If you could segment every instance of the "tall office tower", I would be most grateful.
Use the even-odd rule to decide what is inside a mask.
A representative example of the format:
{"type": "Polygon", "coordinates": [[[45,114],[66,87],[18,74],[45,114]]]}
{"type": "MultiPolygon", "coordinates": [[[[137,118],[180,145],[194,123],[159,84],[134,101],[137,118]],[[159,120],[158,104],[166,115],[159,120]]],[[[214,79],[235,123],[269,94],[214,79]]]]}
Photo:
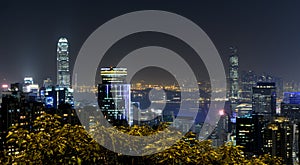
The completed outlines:
{"type": "Polygon", "coordinates": [[[236,121],[236,145],[243,146],[244,148],[242,149],[245,153],[247,156],[260,155],[263,153],[262,146],[263,148],[263,136],[262,131],[266,123],[265,119],[264,121],[264,116],[259,114],[251,114],[253,115],[241,116],[243,117],[238,117],[236,121]]]}
{"type": "Polygon", "coordinates": [[[285,92],[284,95],[283,102],[281,102],[281,110],[280,114],[285,117],[286,117],[291,121],[294,126],[293,137],[293,157],[295,154],[294,161],[298,160],[299,162],[300,158],[300,152],[299,154],[300,144],[299,128],[300,120],[300,92],[285,92]]]}
{"type": "Polygon", "coordinates": [[[266,127],[263,131],[263,140],[264,142],[263,153],[266,154],[273,156],[281,157],[283,160],[282,164],[294,164],[293,161],[293,129],[294,126],[287,118],[283,117],[276,117],[273,122],[268,123],[266,127]]]}
{"type": "Polygon", "coordinates": [[[69,88],[70,86],[70,78],[69,61],[69,55],[68,46],[68,42],[66,38],[60,38],[57,45],[57,85],[59,85],[61,87],[69,88]]]}
{"type": "Polygon", "coordinates": [[[229,88],[228,95],[230,106],[230,113],[232,117],[232,118],[229,123],[230,130],[234,132],[233,133],[234,135],[235,128],[235,124],[233,118],[236,116],[234,111],[239,102],[239,75],[238,71],[239,67],[239,61],[237,53],[237,48],[236,48],[232,46],[230,47],[229,48],[230,53],[229,62],[229,84],[228,82],[229,88]]]}
{"type": "Polygon", "coordinates": [[[130,116],[130,108],[131,104],[130,91],[130,84],[126,84],[127,68],[107,67],[101,69],[102,83],[98,85],[98,102],[100,109],[107,121],[113,125],[123,125],[132,124],[133,120],[130,116]]]}
{"type": "Polygon", "coordinates": [[[254,114],[255,113],[261,114],[264,115],[267,120],[271,120],[271,116],[272,118],[276,113],[276,90],[275,83],[265,82],[258,82],[256,87],[253,87],[252,106],[254,114]]]}
{"type": "Polygon", "coordinates": [[[256,85],[257,79],[257,75],[251,70],[247,71],[243,71],[241,74],[241,86],[240,99],[245,102],[250,102],[251,104],[252,98],[252,88],[256,85]]]}
{"type": "Polygon", "coordinates": [[[284,116],[289,118],[290,119],[295,123],[297,124],[300,123],[300,92],[285,92],[284,95],[283,102],[281,104],[281,110],[280,114],[284,116]]]}
{"type": "Polygon", "coordinates": [[[231,54],[229,60],[229,86],[230,84],[229,91],[229,99],[231,102],[232,103],[237,103],[239,99],[239,76],[238,72],[239,64],[238,60],[237,49],[234,47],[230,47],[230,52],[231,54]]]}

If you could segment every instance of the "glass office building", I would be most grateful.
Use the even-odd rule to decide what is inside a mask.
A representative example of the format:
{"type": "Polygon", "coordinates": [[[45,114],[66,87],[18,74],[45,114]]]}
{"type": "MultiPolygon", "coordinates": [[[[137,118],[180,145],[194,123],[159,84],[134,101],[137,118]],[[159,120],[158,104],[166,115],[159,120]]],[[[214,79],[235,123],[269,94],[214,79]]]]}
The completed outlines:
{"type": "Polygon", "coordinates": [[[102,83],[98,85],[98,103],[101,110],[104,116],[110,124],[115,125],[121,125],[132,124],[133,120],[130,116],[130,102],[131,104],[130,97],[130,84],[126,84],[127,68],[106,67],[108,68],[101,68],[101,73],[102,83]]]}

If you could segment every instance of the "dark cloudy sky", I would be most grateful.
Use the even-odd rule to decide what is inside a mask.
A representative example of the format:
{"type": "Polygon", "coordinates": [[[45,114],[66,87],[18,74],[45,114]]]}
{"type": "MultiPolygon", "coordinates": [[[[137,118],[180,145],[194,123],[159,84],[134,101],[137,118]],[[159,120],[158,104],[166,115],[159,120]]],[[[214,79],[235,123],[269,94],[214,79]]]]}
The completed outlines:
{"type": "MultiPolygon", "coordinates": [[[[11,82],[21,81],[24,76],[32,76],[39,81],[48,77],[56,80],[56,43],[61,36],[67,37],[70,45],[70,50],[71,66],[72,66],[83,43],[92,32],[105,22],[113,18],[126,13],[141,10],[163,10],[173,12],[181,15],[197,23],[209,36],[216,46],[224,61],[228,58],[228,53],[227,48],[231,45],[237,46],[239,50],[241,71],[250,69],[260,72],[267,72],[282,77],[287,80],[295,80],[300,81],[299,73],[300,69],[300,1],[281,1],[277,0],[261,1],[235,1],[225,0],[215,1],[211,0],[201,1],[181,1],[167,0],[163,1],[159,0],[119,1],[47,1],[9,1],[7,0],[0,3],[0,54],[1,58],[0,71],[0,83],[4,81],[11,82]]],[[[123,47],[127,47],[126,43],[123,47]]]]}

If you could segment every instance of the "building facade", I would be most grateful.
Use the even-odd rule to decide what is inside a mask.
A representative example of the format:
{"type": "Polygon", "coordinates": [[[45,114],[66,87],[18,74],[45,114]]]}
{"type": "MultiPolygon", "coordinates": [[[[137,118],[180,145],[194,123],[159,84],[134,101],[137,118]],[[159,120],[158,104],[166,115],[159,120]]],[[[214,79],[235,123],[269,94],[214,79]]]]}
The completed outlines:
{"type": "Polygon", "coordinates": [[[252,157],[250,156],[257,155],[255,156],[260,155],[263,153],[263,129],[265,126],[266,122],[263,115],[257,114],[252,114],[246,116],[238,117],[236,121],[236,144],[244,147],[243,150],[247,156],[252,157]]]}
{"type": "Polygon", "coordinates": [[[29,95],[33,92],[23,92],[21,89],[24,87],[19,83],[11,84],[10,89],[2,92],[2,100],[0,112],[0,151],[7,151],[8,154],[16,154],[19,152],[15,146],[10,144],[6,143],[7,139],[6,137],[8,133],[10,127],[17,124],[21,127],[30,131],[32,131],[33,127],[33,122],[36,117],[40,115],[43,111],[43,105],[41,102],[37,102],[36,99],[32,99],[29,95]]]}
{"type": "Polygon", "coordinates": [[[290,122],[288,118],[282,117],[276,117],[272,122],[268,123],[264,130],[263,137],[264,142],[263,151],[264,154],[269,154],[273,156],[281,157],[283,161],[283,164],[293,164],[293,134],[294,136],[293,129],[294,125],[290,122]]]}
{"type": "Polygon", "coordinates": [[[257,75],[251,70],[247,71],[243,71],[241,74],[241,90],[240,94],[241,100],[243,100],[245,102],[251,102],[252,100],[252,88],[256,85],[257,79],[257,75]]]}
{"type": "Polygon", "coordinates": [[[272,115],[273,117],[276,113],[276,88],[275,83],[263,82],[259,82],[258,81],[257,86],[253,87],[252,106],[254,114],[255,113],[261,114],[265,116],[265,118],[269,120],[270,122],[272,115]]]}
{"type": "Polygon", "coordinates": [[[57,85],[61,86],[59,87],[64,87],[69,88],[71,85],[70,73],[69,62],[69,50],[68,40],[65,38],[60,38],[57,45],[57,85]]]}
{"type": "Polygon", "coordinates": [[[229,99],[231,102],[232,103],[237,103],[239,99],[239,64],[239,59],[237,53],[237,49],[234,47],[230,47],[230,52],[231,54],[229,60],[229,99]]]}
{"type": "Polygon", "coordinates": [[[106,67],[108,68],[101,68],[101,73],[102,83],[98,85],[98,101],[99,107],[102,112],[104,116],[110,124],[115,125],[124,125],[129,124],[130,126],[133,122],[133,120],[130,116],[131,103],[130,88],[130,84],[126,84],[127,68],[106,67]]]}

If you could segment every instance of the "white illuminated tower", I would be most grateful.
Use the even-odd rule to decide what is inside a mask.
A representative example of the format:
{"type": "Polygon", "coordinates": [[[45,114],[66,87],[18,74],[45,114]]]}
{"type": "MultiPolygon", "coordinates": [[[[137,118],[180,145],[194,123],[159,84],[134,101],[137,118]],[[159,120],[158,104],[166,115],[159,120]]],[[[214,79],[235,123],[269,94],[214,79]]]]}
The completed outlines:
{"type": "Polygon", "coordinates": [[[69,58],[68,53],[69,55],[68,48],[68,43],[67,39],[62,37],[62,38],[59,39],[57,46],[57,85],[61,86],[59,87],[64,87],[69,88],[70,86],[70,77],[69,62],[69,58]]]}

